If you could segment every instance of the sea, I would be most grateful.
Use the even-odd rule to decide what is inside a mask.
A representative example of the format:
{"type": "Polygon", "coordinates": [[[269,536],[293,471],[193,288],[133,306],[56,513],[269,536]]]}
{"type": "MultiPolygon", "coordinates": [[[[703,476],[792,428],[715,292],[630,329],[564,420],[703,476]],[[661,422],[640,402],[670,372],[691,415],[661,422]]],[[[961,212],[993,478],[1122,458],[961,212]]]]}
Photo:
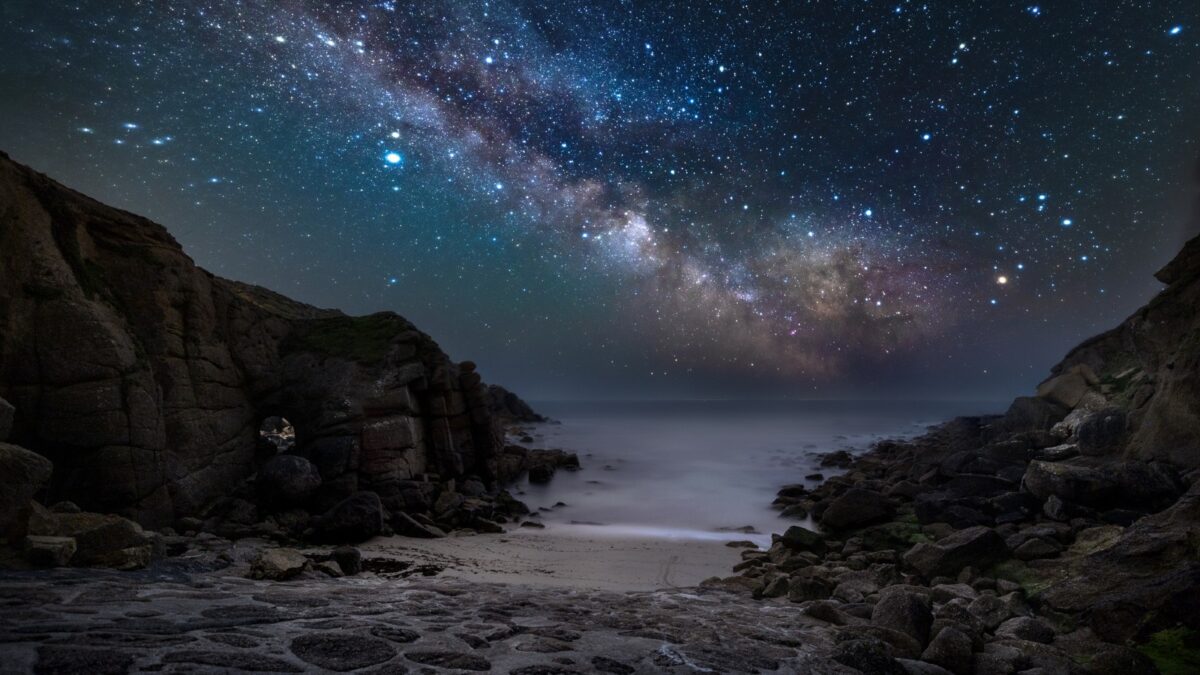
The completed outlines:
{"type": "Polygon", "coordinates": [[[555,421],[526,427],[534,441],[528,447],[557,448],[578,453],[583,469],[577,472],[559,471],[546,485],[518,484],[519,497],[540,513],[539,519],[549,528],[569,529],[590,535],[751,541],[760,545],[769,544],[770,535],[797,523],[812,527],[811,521],[784,519],[770,505],[781,485],[799,483],[815,486],[819,481],[805,477],[818,472],[827,478],[840,471],[820,466],[820,455],[842,449],[861,454],[877,440],[918,436],[935,424],[957,416],[994,413],[1006,408],[1001,401],[812,401],[808,400],[710,401],[561,401],[534,403],[534,408],[555,421]]]}

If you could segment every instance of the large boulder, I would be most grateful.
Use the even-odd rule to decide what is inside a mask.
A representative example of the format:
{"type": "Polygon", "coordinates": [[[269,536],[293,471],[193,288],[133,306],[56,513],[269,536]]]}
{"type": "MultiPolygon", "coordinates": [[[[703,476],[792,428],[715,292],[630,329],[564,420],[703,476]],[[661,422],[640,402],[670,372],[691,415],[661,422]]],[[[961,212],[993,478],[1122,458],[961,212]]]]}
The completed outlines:
{"type": "Polygon", "coordinates": [[[315,536],[325,542],[351,544],[361,542],[381,534],[383,530],[384,520],[384,510],[379,496],[375,492],[360,491],[340,502],[317,520],[315,536]]]}
{"type": "Polygon", "coordinates": [[[269,508],[284,508],[300,505],[314,495],[321,485],[322,479],[317,467],[307,459],[294,455],[275,455],[266,462],[259,471],[255,482],[255,486],[262,503],[269,508]]]}
{"type": "Polygon", "coordinates": [[[871,620],[873,624],[902,632],[911,637],[923,648],[928,643],[930,630],[933,620],[929,596],[894,587],[884,589],[872,611],[871,620]]]}
{"type": "Polygon", "coordinates": [[[29,524],[30,536],[72,538],[77,547],[70,561],[73,566],[90,567],[106,567],[125,570],[144,568],[159,552],[159,543],[156,536],[146,532],[136,522],[114,515],[82,512],[72,513],[53,513],[37,506],[29,524]]]}
{"type": "Polygon", "coordinates": [[[922,660],[942,667],[956,675],[969,675],[973,670],[973,641],[966,633],[954,626],[944,626],[930,643],[921,656],[922,660]]]}
{"type": "Polygon", "coordinates": [[[1037,498],[1044,500],[1052,496],[1074,503],[1093,505],[1112,502],[1117,495],[1118,485],[1114,476],[1093,466],[1070,462],[1055,462],[1036,460],[1030,463],[1023,478],[1023,487],[1037,498]]]}
{"type": "Polygon", "coordinates": [[[0,538],[16,542],[25,536],[30,515],[30,506],[33,496],[44,487],[50,478],[53,468],[52,463],[43,456],[18,446],[0,442],[0,538]]]}
{"type": "Polygon", "coordinates": [[[919,543],[912,547],[903,557],[905,563],[928,579],[938,576],[955,576],[964,568],[969,566],[978,569],[985,568],[1007,557],[1009,551],[1004,539],[992,529],[984,526],[976,526],[952,533],[933,543],[925,542],[919,543]]]}
{"type": "Polygon", "coordinates": [[[1144,508],[1159,509],[1172,503],[1181,493],[1182,489],[1178,475],[1171,467],[1156,462],[1150,463],[1137,461],[1111,462],[1086,458],[1076,458],[1061,462],[1037,460],[1030,462],[1022,482],[1025,489],[1039,499],[1046,500],[1054,496],[1064,501],[1096,509],[1123,508],[1144,508]]]}
{"type": "Polygon", "coordinates": [[[821,526],[836,530],[852,529],[890,519],[895,514],[895,503],[890,499],[877,492],[861,488],[851,488],[831,502],[820,515],[821,526]]]}
{"type": "Polygon", "coordinates": [[[1075,442],[1081,454],[1089,456],[1100,456],[1118,453],[1126,434],[1127,422],[1127,414],[1119,408],[1107,408],[1087,415],[1075,429],[1075,442]]]}
{"type": "Polygon", "coordinates": [[[826,547],[823,536],[813,530],[799,526],[790,526],[780,538],[780,542],[789,549],[795,551],[810,551],[819,555],[825,553],[826,547]]]}

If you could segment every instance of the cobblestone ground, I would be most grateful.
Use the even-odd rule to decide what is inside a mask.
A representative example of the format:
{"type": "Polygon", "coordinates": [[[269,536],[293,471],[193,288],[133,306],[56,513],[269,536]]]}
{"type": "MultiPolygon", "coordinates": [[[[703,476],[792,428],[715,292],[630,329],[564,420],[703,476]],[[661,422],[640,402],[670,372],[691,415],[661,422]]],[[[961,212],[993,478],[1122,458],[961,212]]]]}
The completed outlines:
{"type": "Polygon", "coordinates": [[[401,579],[369,575],[339,579],[311,576],[282,582],[254,581],[239,576],[237,568],[167,561],[145,571],[63,570],[0,573],[0,672],[9,673],[240,672],[341,672],[408,673],[484,672],[526,674],[578,673],[794,672],[817,673],[853,672],[829,660],[832,627],[797,611],[794,605],[762,602],[718,590],[679,590],[625,594],[482,584],[434,577],[401,579]]]}

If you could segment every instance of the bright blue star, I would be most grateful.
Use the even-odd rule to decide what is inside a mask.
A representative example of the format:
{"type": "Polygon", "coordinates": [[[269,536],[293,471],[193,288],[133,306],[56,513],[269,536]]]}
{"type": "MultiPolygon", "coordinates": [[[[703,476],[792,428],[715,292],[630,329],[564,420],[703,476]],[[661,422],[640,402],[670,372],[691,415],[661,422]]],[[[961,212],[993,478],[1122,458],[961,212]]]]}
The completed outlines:
{"type": "Polygon", "coordinates": [[[1175,36],[1180,34],[1183,30],[1183,25],[1176,25],[1169,30],[1169,35],[1175,36]]]}
{"type": "Polygon", "coordinates": [[[384,158],[387,163],[393,165],[400,165],[403,161],[403,157],[400,153],[392,151],[385,154],[384,158]]]}

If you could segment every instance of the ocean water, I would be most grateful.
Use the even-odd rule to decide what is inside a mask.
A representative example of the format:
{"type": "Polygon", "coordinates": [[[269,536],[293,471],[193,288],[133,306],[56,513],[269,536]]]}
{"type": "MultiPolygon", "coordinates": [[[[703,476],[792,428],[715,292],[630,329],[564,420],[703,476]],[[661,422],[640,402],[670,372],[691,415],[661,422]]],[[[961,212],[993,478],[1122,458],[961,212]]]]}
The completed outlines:
{"type": "Polygon", "coordinates": [[[818,455],[840,449],[862,452],[878,439],[920,435],[928,426],[958,415],[989,413],[1004,409],[1001,402],[975,401],[674,401],[670,402],[545,402],[533,406],[558,423],[532,425],[533,447],[560,448],[578,453],[584,470],[558,473],[548,485],[520,484],[521,497],[534,509],[543,509],[541,518],[548,528],[570,528],[594,535],[635,536],[724,540],[747,539],[762,544],[797,521],[782,518],[770,506],[780,485],[806,482],[804,476],[819,471],[829,477],[839,471],[820,468],[818,455]]]}

